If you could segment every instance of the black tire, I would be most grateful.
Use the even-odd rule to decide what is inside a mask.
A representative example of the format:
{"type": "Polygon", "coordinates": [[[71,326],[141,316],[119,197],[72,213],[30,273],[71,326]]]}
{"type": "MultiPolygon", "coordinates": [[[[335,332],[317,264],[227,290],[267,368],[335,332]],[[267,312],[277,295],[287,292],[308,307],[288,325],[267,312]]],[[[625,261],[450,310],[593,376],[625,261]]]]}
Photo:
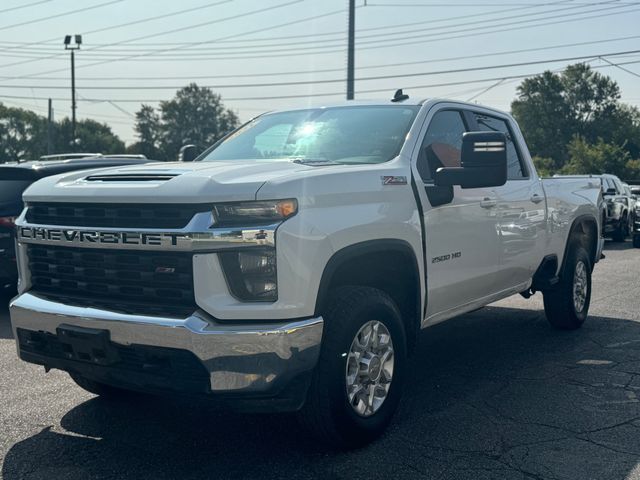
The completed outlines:
{"type": "Polygon", "coordinates": [[[545,314],[548,321],[555,328],[566,330],[573,330],[581,327],[587,318],[591,295],[591,261],[586,249],[579,241],[573,241],[569,247],[565,265],[559,283],[552,288],[543,292],[545,314]],[[584,269],[586,286],[583,305],[580,309],[574,300],[574,290],[577,280],[576,270],[580,269],[580,263],[584,269]]]}
{"type": "Polygon", "coordinates": [[[89,379],[78,374],[69,372],[69,375],[74,382],[80,387],[88,392],[99,396],[106,399],[119,399],[134,395],[134,392],[109,385],[89,379]]]}
{"type": "Polygon", "coordinates": [[[347,286],[336,289],[330,295],[327,308],[323,315],[325,323],[321,353],[309,390],[306,403],[298,415],[300,421],[315,437],[334,449],[345,449],[363,446],[381,435],[390,422],[400,400],[407,363],[407,344],[405,330],[398,307],[386,293],[370,287],[347,286]],[[346,381],[348,356],[354,339],[363,326],[374,320],[382,323],[390,335],[393,348],[393,372],[387,395],[377,410],[368,416],[362,416],[352,407],[348,398],[346,381]]]}
{"type": "Polygon", "coordinates": [[[640,248],[640,235],[634,235],[633,238],[633,247],[636,248],[640,248]]]}
{"type": "Polygon", "coordinates": [[[624,242],[628,235],[628,223],[626,215],[621,219],[616,229],[612,234],[612,240],[615,242],[624,242]]]}

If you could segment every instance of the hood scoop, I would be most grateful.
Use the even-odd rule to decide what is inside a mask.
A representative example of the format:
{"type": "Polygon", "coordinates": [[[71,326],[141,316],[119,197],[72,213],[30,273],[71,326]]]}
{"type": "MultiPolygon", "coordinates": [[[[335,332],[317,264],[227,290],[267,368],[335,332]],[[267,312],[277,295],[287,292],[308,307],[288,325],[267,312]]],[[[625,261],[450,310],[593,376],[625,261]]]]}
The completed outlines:
{"type": "Polygon", "coordinates": [[[96,174],[85,177],[84,181],[89,182],[116,182],[120,183],[125,182],[164,182],[178,176],[184,172],[166,171],[164,172],[124,172],[100,174],[96,174]]]}

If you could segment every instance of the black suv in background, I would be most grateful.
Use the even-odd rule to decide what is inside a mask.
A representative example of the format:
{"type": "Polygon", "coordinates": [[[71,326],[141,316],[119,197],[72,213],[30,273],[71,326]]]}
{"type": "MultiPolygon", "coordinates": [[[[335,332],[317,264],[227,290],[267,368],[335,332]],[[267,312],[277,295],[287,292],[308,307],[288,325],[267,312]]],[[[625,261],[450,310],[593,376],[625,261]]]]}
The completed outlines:
{"type": "Polygon", "coordinates": [[[66,158],[60,159],[45,157],[37,161],[16,162],[0,165],[0,293],[9,292],[15,288],[17,281],[17,270],[15,257],[14,232],[15,227],[14,220],[23,210],[22,194],[25,189],[34,182],[42,178],[53,175],[72,171],[128,165],[144,164],[153,161],[140,156],[106,156],[94,154],[89,157],[83,158],[66,158]]]}

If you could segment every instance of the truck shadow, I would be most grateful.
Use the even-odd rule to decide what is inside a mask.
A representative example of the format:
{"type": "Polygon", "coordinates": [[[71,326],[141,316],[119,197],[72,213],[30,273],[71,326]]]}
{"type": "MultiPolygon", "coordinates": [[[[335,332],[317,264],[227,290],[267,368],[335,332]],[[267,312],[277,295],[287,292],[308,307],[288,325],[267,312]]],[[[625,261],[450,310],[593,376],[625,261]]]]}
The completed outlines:
{"type": "Polygon", "coordinates": [[[635,249],[630,239],[628,239],[623,242],[615,242],[611,240],[606,240],[604,246],[604,251],[610,250],[614,250],[618,251],[623,250],[631,250],[635,249]]]}
{"type": "Polygon", "coordinates": [[[489,307],[426,330],[412,361],[414,367],[408,376],[403,404],[388,434],[367,448],[342,454],[319,447],[295,424],[292,416],[276,415],[268,416],[229,414],[203,399],[136,396],[115,403],[93,398],[69,410],[56,425],[50,426],[12,446],[2,465],[2,478],[9,480],[27,478],[168,478],[417,478],[576,478],[620,479],[640,469],[640,376],[640,324],[633,321],[593,316],[579,332],[552,331],[539,311],[489,307]]]}
{"type": "Polygon", "coordinates": [[[9,317],[8,306],[10,299],[8,295],[4,295],[0,292],[0,339],[12,339],[13,335],[12,331],[9,317]]]}

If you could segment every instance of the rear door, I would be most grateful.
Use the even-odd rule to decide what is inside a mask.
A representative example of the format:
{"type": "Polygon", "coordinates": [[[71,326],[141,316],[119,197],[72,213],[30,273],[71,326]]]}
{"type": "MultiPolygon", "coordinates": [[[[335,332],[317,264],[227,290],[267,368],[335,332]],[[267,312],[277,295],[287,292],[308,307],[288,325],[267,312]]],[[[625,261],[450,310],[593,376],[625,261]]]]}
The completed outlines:
{"type": "Polygon", "coordinates": [[[526,149],[523,142],[517,137],[517,128],[508,117],[489,111],[473,111],[474,128],[480,131],[497,131],[505,134],[507,141],[508,180],[505,185],[493,188],[493,192],[497,199],[496,212],[501,249],[499,257],[500,268],[496,276],[496,288],[500,291],[511,289],[528,282],[543,259],[546,236],[546,202],[543,187],[533,168],[529,167],[530,163],[525,161],[526,149]]]}
{"type": "Polygon", "coordinates": [[[435,321],[448,316],[447,312],[455,311],[492,294],[495,290],[494,279],[498,264],[500,249],[496,211],[497,200],[491,188],[466,189],[434,186],[433,175],[437,168],[444,166],[459,166],[463,133],[470,130],[469,120],[458,104],[441,104],[433,107],[429,113],[422,129],[420,147],[413,163],[414,175],[418,192],[422,202],[426,236],[427,286],[428,303],[427,316],[435,321]]]}

